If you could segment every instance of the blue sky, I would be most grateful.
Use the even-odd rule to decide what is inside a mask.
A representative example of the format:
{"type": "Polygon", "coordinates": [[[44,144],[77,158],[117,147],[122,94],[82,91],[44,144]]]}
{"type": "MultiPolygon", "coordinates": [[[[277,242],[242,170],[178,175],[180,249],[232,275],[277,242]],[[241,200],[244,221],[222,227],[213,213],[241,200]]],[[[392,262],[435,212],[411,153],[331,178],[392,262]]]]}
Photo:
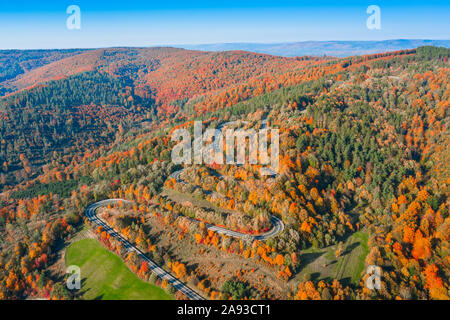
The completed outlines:
{"type": "Polygon", "coordinates": [[[378,40],[403,38],[408,39],[450,39],[450,1],[380,1],[270,0],[254,0],[178,1],[130,0],[114,1],[58,0],[54,1],[40,0],[0,0],[0,49],[20,48],[82,48],[124,46],[143,46],[232,42],[261,42],[266,43],[317,40],[378,40]],[[65,8],[74,4],[81,8],[81,30],[68,30],[66,26],[67,13],[65,8]],[[369,30],[366,26],[367,15],[366,8],[370,5],[378,5],[381,10],[381,30],[369,30]]]}

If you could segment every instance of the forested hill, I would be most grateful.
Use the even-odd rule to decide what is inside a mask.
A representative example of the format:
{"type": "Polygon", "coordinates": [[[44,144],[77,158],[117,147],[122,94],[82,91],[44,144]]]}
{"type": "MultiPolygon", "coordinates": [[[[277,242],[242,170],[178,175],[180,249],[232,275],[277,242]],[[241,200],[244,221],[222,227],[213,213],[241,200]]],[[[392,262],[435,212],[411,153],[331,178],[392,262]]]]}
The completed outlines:
{"type": "MultiPolygon", "coordinates": [[[[77,52],[64,53],[66,57],[61,52],[47,52],[50,58],[41,60],[42,66],[17,73],[16,77],[8,76],[8,81],[0,82],[1,86],[9,90],[18,90],[51,80],[55,80],[84,71],[103,71],[115,76],[126,77],[136,81],[136,85],[149,86],[160,92],[165,98],[176,99],[185,98],[193,94],[210,91],[241,82],[250,78],[286,71],[296,67],[298,61],[294,59],[240,51],[224,52],[213,53],[171,48],[111,48],[109,49],[99,49],[77,52]]],[[[12,70],[10,61],[16,61],[18,54],[14,51],[3,51],[4,61],[0,61],[0,66],[5,69],[12,70]]],[[[20,56],[31,56],[33,52],[23,51],[20,56]]]]}
{"type": "Polygon", "coordinates": [[[141,131],[142,120],[154,126],[162,125],[165,119],[175,118],[179,121],[227,107],[242,101],[285,87],[308,81],[319,79],[325,75],[341,72],[364,60],[368,61],[394,57],[398,54],[413,54],[415,50],[341,59],[304,57],[298,58],[286,58],[240,51],[212,53],[170,48],[112,48],[114,49],[50,51],[3,52],[4,60],[3,68],[7,70],[12,61],[34,61],[40,57],[42,67],[36,67],[36,63],[15,78],[3,82],[3,91],[24,88],[0,99],[0,132],[2,143],[0,147],[0,161],[2,165],[0,185],[4,186],[27,180],[35,175],[46,162],[52,158],[69,156],[75,150],[81,152],[115,141],[118,128],[125,133],[131,129],[141,131]]]}
{"type": "Polygon", "coordinates": [[[0,84],[7,80],[13,79],[20,75],[27,73],[34,69],[38,68],[53,62],[72,56],[77,55],[85,51],[85,49],[73,49],[69,50],[0,50],[0,84]]]}
{"type": "Polygon", "coordinates": [[[4,51],[0,66],[4,70],[11,71],[1,84],[0,89],[9,93],[0,99],[0,137],[3,142],[0,148],[0,163],[4,165],[0,178],[0,186],[10,185],[33,177],[47,161],[55,157],[69,156],[75,150],[81,152],[110,143],[115,139],[118,128],[124,131],[139,129],[141,122],[172,117],[187,104],[197,104],[209,97],[215,97],[217,93],[233,89],[248,83],[281,77],[287,73],[327,61],[319,58],[294,59],[244,52],[209,53],[170,48],[112,48],[114,49],[50,51],[4,51]],[[11,73],[18,61],[24,61],[15,74],[11,73]],[[36,62],[32,64],[38,58],[42,66],[38,67],[36,62]],[[34,67],[24,68],[27,63],[34,67]]]}
{"type": "MultiPolygon", "coordinates": [[[[94,68],[52,80],[1,99],[1,145],[3,191],[0,195],[0,299],[39,296],[50,298],[68,298],[61,275],[53,267],[63,246],[85,223],[83,212],[90,203],[109,198],[125,198],[137,204],[126,213],[124,207],[110,208],[121,212],[105,216],[128,240],[208,298],[319,299],[449,299],[449,159],[450,49],[421,46],[416,49],[338,59],[299,58],[291,59],[240,52],[214,54],[171,49],[111,49],[95,52],[98,58],[94,68]],[[260,177],[258,164],[195,166],[186,168],[182,184],[170,175],[180,168],[171,162],[171,131],[176,128],[192,128],[192,120],[202,120],[205,128],[240,119],[247,120],[246,128],[258,130],[266,118],[268,127],[280,129],[280,166],[276,177],[260,177]],[[277,236],[263,241],[248,242],[230,238],[205,229],[205,223],[190,223],[190,218],[247,232],[266,230],[273,214],[286,226],[277,236]],[[369,265],[379,266],[383,272],[380,291],[370,291],[365,285],[369,265]],[[226,263],[217,264],[215,259],[226,254],[226,263]],[[229,273],[229,261],[240,269],[229,273]],[[158,52],[146,60],[141,56],[152,51],[158,52]],[[34,152],[42,152],[43,158],[33,159],[34,152]]],[[[99,227],[92,230],[105,246],[123,257],[130,269],[144,279],[149,277],[148,267],[133,254],[122,255],[126,250],[99,227]]],[[[92,53],[87,52],[55,63],[92,53]]]]}
{"type": "MultiPolygon", "coordinates": [[[[448,168],[449,144],[448,134],[450,90],[449,49],[422,47],[414,50],[328,61],[319,66],[310,66],[298,74],[287,74],[284,82],[266,79],[266,86],[252,86],[251,82],[236,90],[202,102],[207,111],[198,115],[205,127],[215,127],[222,122],[244,119],[250,122],[249,126],[258,129],[263,118],[267,118],[269,126],[280,130],[280,168],[277,176],[265,179],[259,175],[258,166],[244,166],[222,165],[190,168],[185,176],[186,184],[179,184],[168,175],[175,170],[170,158],[171,149],[170,132],[173,127],[191,127],[191,121],[169,122],[163,130],[128,141],[105,154],[97,154],[80,164],[78,171],[92,172],[95,181],[86,189],[76,193],[82,199],[123,196],[140,204],[158,203],[155,215],[162,214],[176,240],[216,251],[220,256],[225,251],[271,269],[271,274],[287,284],[285,291],[268,286],[266,281],[252,279],[251,273],[238,275],[230,280],[257,290],[262,297],[305,299],[448,299],[449,280],[448,247],[449,212],[448,208],[450,172],[448,168]],[[239,230],[262,225],[270,214],[279,217],[286,227],[279,236],[260,243],[246,244],[190,227],[186,233],[183,222],[170,218],[179,214],[233,227],[239,230]],[[192,194],[223,209],[234,210],[242,215],[234,219],[225,219],[223,215],[199,210],[190,211],[186,204],[160,194],[162,186],[174,192],[192,194]],[[341,265],[338,258],[357,248],[363,254],[343,261],[340,271],[328,273],[333,267],[323,262],[311,271],[308,256],[330,246],[336,246],[329,263],[341,265]],[[381,266],[383,274],[381,289],[376,292],[367,289],[365,269],[370,265],[381,266]],[[368,234],[368,239],[344,245],[345,240],[361,232],[368,234]],[[219,193],[223,197],[212,197],[201,189],[219,193]],[[217,173],[230,179],[217,180],[217,173]],[[121,186],[110,184],[118,180],[121,186]]],[[[227,297],[227,292],[234,294],[224,283],[222,271],[207,264],[204,268],[190,268],[202,279],[208,279],[209,287],[197,285],[208,297],[215,298],[214,292],[221,291],[221,297],[227,297]]],[[[130,234],[130,240],[141,243],[154,240],[139,231],[130,234]]],[[[186,261],[183,252],[164,257],[159,261],[186,261]]],[[[243,295],[248,298],[258,296],[248,290],[243,295]]]]}

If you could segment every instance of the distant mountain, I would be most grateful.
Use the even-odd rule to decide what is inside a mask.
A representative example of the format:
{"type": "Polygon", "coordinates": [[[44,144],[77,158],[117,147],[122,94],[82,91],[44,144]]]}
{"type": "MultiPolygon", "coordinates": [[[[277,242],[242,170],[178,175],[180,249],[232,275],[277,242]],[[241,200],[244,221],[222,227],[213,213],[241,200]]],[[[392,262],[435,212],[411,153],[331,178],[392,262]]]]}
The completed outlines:
{"type": "Polygon", "coordinates": [[[287,57],[310,55],[315,56],[324,56],[322,55],[341,57],[377,53],[416,48],[422,46],[438,46],[450,48],[450,40],[436,40],[414,39],[398,39],[396,40],[370,41],[312,41],[268,44],[258,43],[222,43],[210,44],[188,45],[174,45],[177,47],[194,50],[211,51],[218,51],[241,50],[287,57]]]}

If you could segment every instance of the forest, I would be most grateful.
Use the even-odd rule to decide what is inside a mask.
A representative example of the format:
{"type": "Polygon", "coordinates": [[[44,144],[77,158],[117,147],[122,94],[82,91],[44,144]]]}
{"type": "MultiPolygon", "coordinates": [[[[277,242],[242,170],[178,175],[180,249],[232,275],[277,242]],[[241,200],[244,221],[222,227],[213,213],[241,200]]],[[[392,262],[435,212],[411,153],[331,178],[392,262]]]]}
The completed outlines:
{"type": "Polygon", "coordinates": [[[51,299],[79,299],[78,295],[65,287],[66,274],[61,271],[61,252],[88,227],[103,246],[120,257],[132,272],[142,279],[159,286],[178,299],[187,299],[166,280],[159,279],[136,253],[127,251],[121,242],[86,217],[85,210],[90,204],[105,199],[126,199],[133,203],[109,205],[98,210],[98,215],[157,264],[207,299],[288,299],[311,300],[375,299],[392,300],[448,300],[450,296],[449,217],[450,154],[448,133],[450,98],[449,48],[421,47],[416,49],[344,58],[322,57],[285,58],[242,52],[211,53],[165,48],[32,52],[1,52],[0,57],[0,158],[0,171],[0,299],[46,298],[51,299]],[[280,130],[280,167],[275,176],[260,176],[260,165],[199,165],[182,167],[171,162],[172,132],[180,127],[192,130],[194,121],[202,121],[203,128],[214,128],[228,121],[247,120],[244,128],[258,130],[265,118],[269,127],[280,130]],[[366,268],[372,265],[382,268],[381,289],[368,290],[366,268]],[[281,220],[285,228],[277,235],[266,240],[253,240],[252,236],[264,233],[272,227],[271,215],[281,220]],[[210,224],[249,235],[241,239],[208,229],[210,224]],[[181,169],[181,181],[170,176],[181,169]],[[36,58],[45,65],[36,65],[36,58]]]}

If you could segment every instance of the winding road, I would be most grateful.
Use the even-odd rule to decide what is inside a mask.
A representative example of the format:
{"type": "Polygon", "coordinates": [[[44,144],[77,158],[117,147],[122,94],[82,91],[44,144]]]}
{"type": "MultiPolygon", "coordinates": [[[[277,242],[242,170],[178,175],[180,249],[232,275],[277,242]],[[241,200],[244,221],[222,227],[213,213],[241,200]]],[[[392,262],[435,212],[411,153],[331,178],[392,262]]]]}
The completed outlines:
{"type": "Polygon", "coordinates": [[[150,270],[157,275],[160,279],[169,281],[168,283],[172,284],[175,289],[183,293],[187,297],[192,300],[203,300],[205,299],[192,289],[156,264],[154,261],[147,257],[145,253],[127,240],[119,233],[108,225],[105,221],[98,217],[96,213],[98,208],[112,204],[121,202],[126,203],[132,203],[131,201],[120,199],[107,199],[95,203],[88,206],[85,211],[85,214],[89,220],[101,227],[112,237],[120,241],[128,252],[134,252],[145,261],[147,262],[150,270]]]}
{"type": "MultiPolygon", "coordinates": [[[[272,215],[270,221],[272,225],[272,229],[262,234],[254,235],[243,233],[238,232],[214,225],[205,223],[206,228],[213,231],[218,233],[227,235],[236,238],[244,238],[249,237],[253,240],[266,240],[270,238],[275,236],[284,230],[284,225],[282,221],[278,218],[272,215]]],[[[186,184],[181,177],[181,175],[185,169],[187,168],[173,172],[169,177],[175,179],[177,183],[186,184]]],[[[246,121],[236,120],[238,121],[233,121],[224,123],[217,126],[218,130],[223,130],[224,127],[236,124],[240,122],[245,123],[249,123],[246,121]]],[[[261,129],[267,129],[267,116],[261,122],[261,129]]],[[[216,142],[214,146],[216,150],[216,153],[219,147],[216,142]]],[[[218,177],[223,178],[222,175],[218,177]]]]}
{"type": "MultiPolygon", "coordinates": [[[[263,241],[275,236],[284,230],[284,223],[278,218],[272,215],[270,221],[272,225],[272,229],[264,233],[256,235],[238,232],[221,227],[211,224],[205,223],[206,229],[210,230],[236,238],[250,238],[253,240],[259,240],[263,241]]],[[[181,178],[182,171],[186,170],[184,169],[173,172],[170,176],[170,178],[174,178],[178,183],[186,184],[181,178]]]]}
{"type": "MultiPolygon", "coordinates": [[[[148,263],[149,269],[161,279],[166,280],[177,290],[183,293],[188,298],[192,300],[204,300],[204,298],[188,286],[163,269],[151,259],[147,257],[145,253],[137,247],[131,243],[99,217],[97,215],[97,209],[111,204],[115,204],[120,202],[125,203],[132,203],[131,201],[120,199],[107,199],[89,205],[85,210],[86,217],[92,222],[101,227],[112,237],[120,241],[128,252],[134,252],[145,261],[148,263]]],[[[214,225],[205,223],[206,228],[215,232],[238,238],[250,238],[253,240],[265,240],[275,236],[284,230],[284,225],[282,221],[275,216],[271,216],[272,229],[264,233],[256,235],[247,234],[238,232],[214,225]]],[[[170,177],[176,179],[177,182],[181,183],[185,183],[181,178],[181,173],[186,169],[183,169],[172,173],[170,177]]],[[[222,129],[224,126],[236,123],[238,121],[234,121],[220,125],[218,129],[222,129]]],[[[267,119],[263,119],[262,124],[263,129],[267,127],[267,119]]]]}

